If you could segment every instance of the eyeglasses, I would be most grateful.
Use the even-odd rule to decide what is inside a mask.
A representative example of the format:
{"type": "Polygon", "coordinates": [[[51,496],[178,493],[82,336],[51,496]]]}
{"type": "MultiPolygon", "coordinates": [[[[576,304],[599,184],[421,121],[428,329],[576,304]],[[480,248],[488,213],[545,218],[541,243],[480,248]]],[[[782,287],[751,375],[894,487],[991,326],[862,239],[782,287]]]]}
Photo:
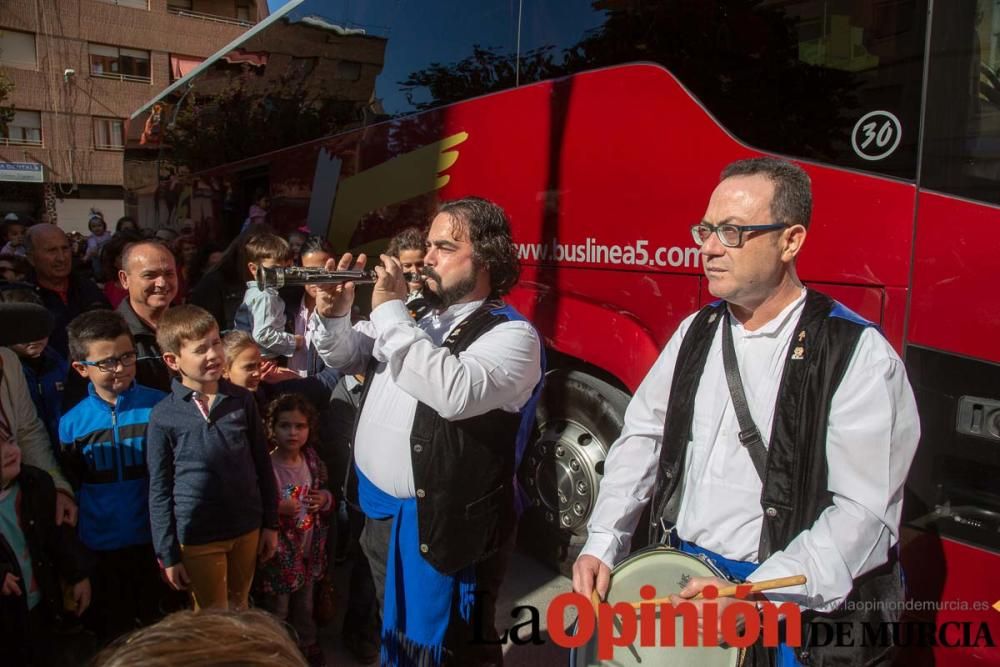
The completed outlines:
{"type": "Polygon", "coordinates": [[[702,245],[709,239],[710,235],[714,232],[722,244],[727,247],[733,248],[741,246],[743,241],[743,233],[754,231],[770,231],[785,228],[789,226],[782,223],[775,223],[763,225],[738,225],[727,223],[716,225],[703,222],[690,227],[695,244],[702,245]]]}
{"type": "Polygon", "coordinates": [[[137,360],[137,352],[127,352],[118,357],[109,357],[95,362],[84,360],[79,361],[81,364],[98,368],[101,372],[111,373],[118,369],[119,363],[124,368],[133,366],[137,360]]]}

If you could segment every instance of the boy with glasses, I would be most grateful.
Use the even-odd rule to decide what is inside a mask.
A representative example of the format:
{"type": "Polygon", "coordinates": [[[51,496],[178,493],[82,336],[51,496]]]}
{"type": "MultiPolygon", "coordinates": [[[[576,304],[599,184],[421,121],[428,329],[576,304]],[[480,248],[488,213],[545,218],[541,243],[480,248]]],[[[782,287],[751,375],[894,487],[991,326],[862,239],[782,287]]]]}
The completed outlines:
{"type": "Polygon", "coordinates": [[[152,545],[148,507],[148,472],[146,462],[146,429],[152,409],[166,394],[134,383],[137,356],[134,341],[124,317],[112,311],[93,311],[79,315],[68,325],[69,345],[73,369],[90,382],[88,396],[60,419],[59,435],[65,470],[77,491],[80,510],[78,529],[81,541],[96,554],[93,600],[98,613],[91,613],[89,622],[103,644],[134,628],[137,617],[144,625],[157,620],[159,599],[166,590],[160,579],[152,545]]]}

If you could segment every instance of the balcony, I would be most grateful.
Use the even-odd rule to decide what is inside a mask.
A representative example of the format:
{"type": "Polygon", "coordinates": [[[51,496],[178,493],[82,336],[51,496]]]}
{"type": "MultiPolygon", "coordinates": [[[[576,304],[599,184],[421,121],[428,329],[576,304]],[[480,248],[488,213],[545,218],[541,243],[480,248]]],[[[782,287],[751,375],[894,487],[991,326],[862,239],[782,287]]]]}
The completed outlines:
{"type": "Polygon", "coordinates": [[[43,143],[41,139],[15,138],[0,136],[0,146],[11,146],[34,147],[42,147],[43,143]]]}
{"type": "Polygon", "coordinates": [[[205,21],[237,26],[244,28],[249,28],[254,26],[255,22],[238,18],[215,15],[206,13],[168,5],[167,10],[171,14],[205,21]]]}
{"type": "Polygon", "coordinates": [[[123,74],[111,72],[97,72],[91,71],[91,78],[96,78],[116,80],[128,82],[142,83],[151,84],[151,76],[143,76],[123,74]]]}

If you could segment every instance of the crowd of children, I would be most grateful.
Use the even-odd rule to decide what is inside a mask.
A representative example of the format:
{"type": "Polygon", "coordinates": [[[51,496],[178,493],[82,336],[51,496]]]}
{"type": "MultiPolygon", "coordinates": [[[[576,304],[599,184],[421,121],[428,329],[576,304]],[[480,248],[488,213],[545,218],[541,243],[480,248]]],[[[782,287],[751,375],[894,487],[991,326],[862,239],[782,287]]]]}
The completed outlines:
{"type": "Polygon", "coordinates": [[[77,528],[55,525],[53,480],[40,469],[20,466],[20,453],[9,433],[3,433],[0,522],[5,540],[0,552],[4,636],[19,645],[28,664],[57,664],[47,653],[54,644],[42,635],[52,619],[33,612],[47,596],[49,609],[63,609],[56,576],[69,583],[76,610],[83,615],[93,590],[93,612],[82,618],[101,644],[158,619],[170,597],[159,571],[174,590],[189,591],[195,608],[246,609],[255,573],[261,605],[292,624],[310,664],[323,664],[312,616],[312,590],[326,569],[326,518],[334,507],[325,468],[312,447],[316,429],[316,408],[297,395],[280,395],[270,403],[264,424],[252,392],[223,378],[229,368],[215,318],[196,306],[182,305],[167,311],[156,333],[166,362],[179,378],[169,395],[134,383],[137,351],[124,318],[112,311],[92,311],[78,316],[68,329],[73,370],[89,381],[89,396],[63,415],[57,424],[61,466],[74,488],[79,509],[77,528]],[[58,571],[41,571],[37,564],[52,562],[58,571]],[[7,613],[23,606],[26,613],[7,613]]]}
{"type": "MultiPolygon", "coordinates": [[[[272,289],[260,290],[252,279],[260,269],[286,265],[326,245],[300,234],[293,249],[286,240],[266,232],[249,235],[242,250],[248,283],[231,330],[221,332],[217,316],[191,304],[168,307],[154,332],[163,361],[174,376],[169,394],[136,383],[137,347],[128,323],[117,311],[95,310],[78,315],[68,327],[69,359],[64,360],[41,339],[12,345],[29,386],[37,417],[48,432],[60,474],[23,464],[11,418],[0,410],[0,643],[16,647],[11,664],[69,664],[73,661],[56,635],[84,632],[95,638],[91,652],[190,603],[195,610],[263,608],[290,626],[309,665],[326,664],[317,640],[316,595],[328,586],[328,534],[338,488],[319,453],[320,413],[301,372],[286,368],[288,358],[309,345],[306,326],[295,332],[286,298],[272,289]],[[79,511],[75,529],[67,520],[57,524],[55,478],[72,488],[79,511]],[[88,382],[88,396],[64,412],[60,400],[68,372],[88,382]]],[[[418,271],[422,262],[423,236],[415,230],[394,241],[390,251],[418,271]]],[[[36,303],[38,298],[21,284],[0,283],[0,302],[36,303]]],[[[420,283],[414,283],[411,303],[418,302],[420,283]]],[[[310,298],[307,292],[300,306],[308,316],[310,298]]]]}

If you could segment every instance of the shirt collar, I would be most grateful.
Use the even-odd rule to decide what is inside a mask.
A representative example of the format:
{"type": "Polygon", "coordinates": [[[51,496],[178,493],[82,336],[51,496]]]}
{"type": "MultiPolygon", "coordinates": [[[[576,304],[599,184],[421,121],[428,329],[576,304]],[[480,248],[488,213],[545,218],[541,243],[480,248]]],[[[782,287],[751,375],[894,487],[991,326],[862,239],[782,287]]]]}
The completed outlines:
{"type": "Polygon", "coordinates": [[[138,316],[131,304],[128,296],[121,301],[118,311],[126,321],[133,335],[137,335],[142,334],[155,336],[155,332],[147,324],[144,320],[138,316]]]}
{"type": "MultiPolygon", "coordinates": [[[[752,331],[745,330],[742,323],[732,315],[731,320],[744,339],[768,336],[775,337],[779,335],[793,319],[797,321],[797,317],[804,305],[807,289],[802,287],[800,295],[776,316],[756,330],[752,331]]],[[[731,312],[731,307],[727,305],[731,312]]]]}
{"type": "Polygon", "coordinates": [[[448,325],[457,321],[472,313],[484,303],[486,299],[481,299],[475,301],[456,304],[443,311],[433,311],[431,315],[440,325],[448,325]]]}
{"type": "MultiPolygon", "coordinates": [[[[174,395],[183,400],[190,400],[191,396],[196,390],[186,386],[177,378],[173,378],[171,388],[174,395]]],[[[224,379],[220,379],[218,389],[217,396],[222,397],[229,397],[238,395],[236,386],[224,379]]]]}

